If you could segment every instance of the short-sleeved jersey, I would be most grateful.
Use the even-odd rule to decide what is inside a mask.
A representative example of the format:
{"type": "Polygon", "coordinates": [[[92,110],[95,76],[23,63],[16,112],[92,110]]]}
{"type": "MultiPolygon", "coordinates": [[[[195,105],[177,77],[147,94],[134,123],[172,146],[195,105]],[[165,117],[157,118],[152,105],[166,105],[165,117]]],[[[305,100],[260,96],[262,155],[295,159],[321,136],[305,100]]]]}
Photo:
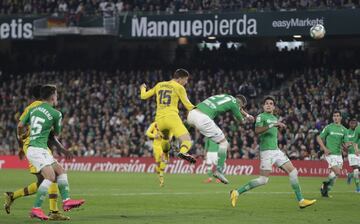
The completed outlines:
{"type": "Polygon", "coordinates": [[[32,146],[47,149],[48,145],[47,144],[50,131],[54,128],[54,132],[57,134],[60,134],[62,125],[61,124],[62,120],[62,116],[60,112],[53,108],[49,103],[43,103],[31,109],[30,109],[28,113],[21,119],[21,122],[26,125],[26,124],[30,124],[30,141],[29,146],[32,146]]]}
{"type": "Polygon", "coordinates": [[[205,138],[205,147],[204,147],[207,152],[218,152],[219,148],[219,144],[218,144],[209,138],[205,138]]]}
{"type": "MultiPolygon", "coordinates": [[[[41,102],[43,101],[35,101],[33,102],[25,108],[25,109],[21,115],[19,119],[20,121],[23,120],[26,115],[29,111],[31,109],[43,103],[41,102]]],[[[30,142],[30,128],[28,128],[26,134],[26,136],[23,141],[23,150],[25,153],[25,155],[30,142]]]]}
{"type": "Polygon", "coordinates": [[[339,124],[331,123],[324,128],[320,134],[320,137],[326,141],[326,147],[330,150],[331,154],[336,155],[341,155],[341,149],[343,142],[344,144],[345,137],[347,130],[343,125],[339,124]]]}
{"type": "MultiPolygon", "coordinates": [[[[161,138],[156,138],[155,139],[156,135],[160,134],[160,131],[158,130],[156,122],[153,122],[149,127],[146,132],[146,134],[149,138],[154,139],[153,144],[154,147],[161,147],[162,138],[160,137],[161,138]]],[[[173,135],[171,132],[169,135],[169,139],[172,139],[173,135]]]]}
{"type": "Polygon", "coordinates": [[[215,95],[208,98],[196,106],[200,111],[206,114],[212,119],[213,119],[217,116],[223,113],[230,111],[236,119],[240,121],[244,119],[244,118],[240,111],[241,108],[239,106],[236,100],[237,99],[232,96],[227,94],[223,94],[219,95],[215,95]]]}
{"type": "Polygon", "coordinates": [[[348,154],[355,154],[355,150],[353,145],[352,143],[356,143],[357,139],[356,138],[356,134],[355,130],[349,129],[347,129],[345,137],[345,140],[343,140],[347,143],[351,143],[349,146],[348,150],[348,154]]]}
{"type": "MultiPolygon", "coordinates": [[[[274,150],[278,149],[278,131],[277,127],[272,127],[267,130],[259,135],[260,143],[260,151],[270,150],[274,150]]],[[[270,113],[263,112],[257,116],[255,126],[258,127],[267,127],[271,124],[273,124],[277,123],[278,119],[277,117],[270,113]]]]}
{"type": "Polygon", "coordinates": [[[184,86],[173,80],[169,80],[171,81],[166,81],[157,83],[153,88],[148,91],[144,88],[141,89],[141,99],[147,99],[154,95],[156,95],[157,108],[156,113],[156,119],[167,116],[174,115],[178,115],[179,111],[178,106],[179,99],[188,111],[193,110],[194,106],[189,100],[184,86]]]}

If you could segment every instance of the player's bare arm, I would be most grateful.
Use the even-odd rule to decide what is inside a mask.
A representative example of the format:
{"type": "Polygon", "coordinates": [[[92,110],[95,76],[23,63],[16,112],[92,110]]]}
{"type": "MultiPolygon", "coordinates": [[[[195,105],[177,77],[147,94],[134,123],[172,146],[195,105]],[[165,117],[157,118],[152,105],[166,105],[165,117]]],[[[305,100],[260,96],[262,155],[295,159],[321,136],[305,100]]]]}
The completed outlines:
{"type": "Polygon", "coordinates": [[[329,149],[327,149],[321,137],[318,135],[316,138],[317,141],[319,145],[321,150],[323,151],[325,155],[329,155],[330,153],[329,149]]]}

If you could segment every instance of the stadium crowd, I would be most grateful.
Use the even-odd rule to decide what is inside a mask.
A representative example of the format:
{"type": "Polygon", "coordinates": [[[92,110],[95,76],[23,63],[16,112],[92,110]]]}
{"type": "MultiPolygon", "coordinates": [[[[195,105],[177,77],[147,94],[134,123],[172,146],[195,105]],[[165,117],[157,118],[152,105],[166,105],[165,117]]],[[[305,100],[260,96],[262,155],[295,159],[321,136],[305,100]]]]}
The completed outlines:
{"type": "MultiPolygon", "coordinates": [[[[143,82],[152,87],[158,80],[168,80],[171,70],[123,71],[106,72],[95,70],[73,70],[71,71],[58,71],[36,72],[23,75],[5,75],[0,73],[0,154],[16,154],[17,147],[15,131],[19,114],[30,101],[29,94],[29,87],[39,83],[53,83],[58,85],[60,98],[58,108],[64,113],[64,127],[61,139],[65,146],[73,151],[78,156],[129,157],[150,157],[152,152],[151,141],[145,135],[145,131],[154,118],[155,106],[155,100],[141,101],[139,97],[139,86],[143,82]]],[[[186,88],[191,101],[195,104],[212,95],[226,92],[230,94],[244,93],[250,100],[247,109],[253,116],[261,112],[261,98],[270,91],[278,100],[278,114],[286,123],[288,127],[279,134],[279,146],[293,159],[319,159],[319,150],[315,140],[316,135],[331,119],[331,111],[336,108],[340,109],[346,121],[350,116],[359,115],[360,101],[359,87],[360,83],[360,71],[352,69],[327,69],[320,67],[292,71],[284,74],[270,69],[211,70],[195,69],[191,70],[192,75],[190,82],[186,88]]],[[[237,125],[230,113],[215,120],[224,131],[231,144],[229,157],[251,159],[258,158],[258,139],[253,130],[253,124],[237,125]]],[[[197,131],[191,130],[195,143],[192,152],[199,156],[203,155],[203,139],[197,131]]]]}
{"type": "Polygon", "coordinates": [[[192,11],[198,13],[202,13],[206,11],[237,11],[241,10],[248,11],[290,11],[308,9],[359,8],[359,0],[272,0],[268,1],[264,0],[46,0],[5,0],[0,2],[0,15],[21,14],[49,14],[58,15],[70,13],[85,15],[92,15],[112,12],[116,13],[129,12],[174,13],[180,13],[192,11]]]}

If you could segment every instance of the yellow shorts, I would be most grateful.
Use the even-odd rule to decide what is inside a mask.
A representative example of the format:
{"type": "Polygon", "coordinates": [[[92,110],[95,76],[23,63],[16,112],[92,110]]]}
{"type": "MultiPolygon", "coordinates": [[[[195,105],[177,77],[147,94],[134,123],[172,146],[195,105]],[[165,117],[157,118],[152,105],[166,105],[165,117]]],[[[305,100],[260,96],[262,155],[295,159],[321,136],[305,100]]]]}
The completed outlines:
{"type": "Polygon", "coordinates": [[[178,115],[171,115],[169,116],[163,117],[156,119],[157,124],[159,129],[163,134],[168,133],[173,133],[173,135],[177,138],[180,136],[187,134],[189,134],[188,130],[187,130],[182,121],[178,115]]]}

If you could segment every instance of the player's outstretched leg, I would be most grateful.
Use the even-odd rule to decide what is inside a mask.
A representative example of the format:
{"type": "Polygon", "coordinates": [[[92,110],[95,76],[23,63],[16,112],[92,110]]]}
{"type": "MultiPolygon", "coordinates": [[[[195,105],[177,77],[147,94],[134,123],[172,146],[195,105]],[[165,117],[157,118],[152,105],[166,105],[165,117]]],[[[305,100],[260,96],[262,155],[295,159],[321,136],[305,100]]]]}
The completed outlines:
{"type": "Polygon", "coordinates": [[[216,169],[213,174],[214,177],[218,179],[221,183],[226,184],[230,183],[229,182],[223,173],[223,172],[217,169],[216,169]]]}
{"type": "Polygon", "coordinates": [[[236,203],[239,195],[254,188],[264,185],[268,182],[269,178],[266,176],[259,176],[259,177],[250,181],[246,184],[240,187],[239,189],[230,191],[230,196],[231,204],[234,208],[236,205],[236,203]]]}
{"type": "Polygon", "coordinates": [[[41,182],[40,183],[34,182],[23,188],[21,188],[13,192],[5,192],[4,195],[5,200],[4,203],[4,208],[7,214],[10,214],[11,208],[12,203],[17,199],[23,197],[35,194],[37,192],[38,186],[41,182]]]}
{"type": "Polygon", "coordinates": [[[187,153],[185,153],[179,152],[178,155],[179,158],[187,161],[193,164],[194,163],[196,163],[196,159],[191,155],[187,153]]]}
{"type": "Polygon", "coordinates": [[[10,209],[13,202],[14,201],[13,196],[13,192],[5,192],[4,195],[4,208],[7,214],[10,214],[10,209]]]}

